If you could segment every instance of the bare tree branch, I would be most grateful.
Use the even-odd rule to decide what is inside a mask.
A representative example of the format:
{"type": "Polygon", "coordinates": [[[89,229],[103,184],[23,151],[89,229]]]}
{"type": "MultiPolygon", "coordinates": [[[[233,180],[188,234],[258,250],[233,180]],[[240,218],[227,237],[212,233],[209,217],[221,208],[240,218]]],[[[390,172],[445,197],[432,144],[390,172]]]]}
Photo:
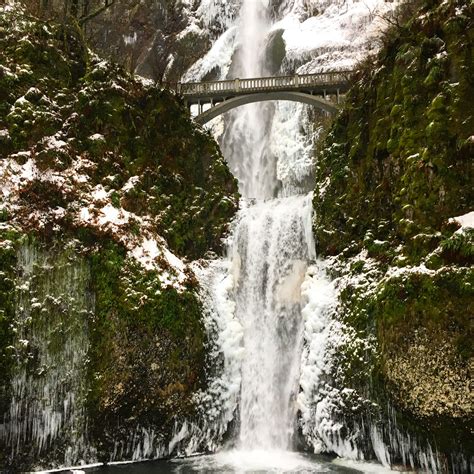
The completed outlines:
{"type": "Polygon", "coordinates": [[[97,16],[110,7],[115,3],[115,0],[106,0],[104,5],[87,15],[82,17],[78,20],[80,26],[82,26],[87,22],[97,16]]]}

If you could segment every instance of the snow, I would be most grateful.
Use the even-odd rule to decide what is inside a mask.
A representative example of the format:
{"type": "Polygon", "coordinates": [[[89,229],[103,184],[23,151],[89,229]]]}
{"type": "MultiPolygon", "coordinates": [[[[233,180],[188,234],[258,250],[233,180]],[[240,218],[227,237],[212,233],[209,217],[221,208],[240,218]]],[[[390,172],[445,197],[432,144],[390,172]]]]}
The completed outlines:
{"type": "Polygon", "coordinates": [[[82,208],[79,213],[80,219],[86,222],[90,220],[91,219],[91,215],[88,208],[82,208]]]}
{"type": "MultiPolygon", "coordinates": [[[[40,211],[33,206],[30,210],[26,209],[30,223],[38,228],[42,228],[49,223],[54,223],[53,228],[59,232],[61,228],[58,222],[68,214],[73,214],[77,225],[95,228],[107,233],[127,249],[129,257],[135,259],[147,271],[158,271],[158,276],[164,288],[171,286],[180,291],[186,289],[184,285],[188,279],[188,273],[186,265],[168,249],[165,241],[156,233],[156,224],[151,216],[139,216],[111,203],[112,188],[116,176],[108,176],[100,183],[93,185],[92,176],[98,165],[83,156],[76,156],[70,167],[61,171],[48,170],[40,172],[30,151],[22,151],[0,160],[0,185],[1,207],[10,211],[14,215],[21,206],[19,196],[22,189],[34,180],[52,184],[62,193],[74,192],[77,196],[76,200],[69,204],[67,208],[57,207],[40,211]],[[132,223],[140,228],[140,236],[136,236],[129,228],[132,223]]],[[[48,149],[64,149],[68,144],[57,134],[46,138],[42,141],[48,149]]],[[[129,178],[123,188],[124,192],[133,188],[139,181],[138,175],[129,178]]],[[[89,138],[102,141],[103,135],[96,134],[89,138]]]]}
{"type": "MultiPolygon", "coordinates": [[[[200,0],[198,8],[196,12],[196,20],[201,23],[206,27],[214,26],[217,24],[221,25],[225,28],[228,28],[232,23],[237,13],[236,8],[238,8],[238,2],[235,2],[227,0],[200,0]]],[[[191,5],[189,5],[190,9],[191,5]]]]}
{"type": "Polygon", "coordinates": [[[34,177],[38,172],[34,160],[30,158],[22,167],[21,173],[20,175],[22,179],[28,180],[28,181],[33,179],[34,177]]]}
{"type": "Polygon", "coordinates": [[[134,248],[131,252],[134,258],[142,264],[145,268],[150,270],[154,268],[154,260],[162,254],[155,239],[144,239],[140,245],[134,248]]]}
{"type": "MultiPolygon", "coordinates": [[[[273,25],[272,30],[284,29],[283,37],[286,47],[286,59],[290,61],[303,57],[325,54],[329,51],[338,50],[339,62],[344,57],[353,59],[345,62],[346,68],[352,62],[351,66],[366,53],[366,49],[370,41],[375,38],[386,25],[382,17],[393,9],[397,2],[389,3],[376,0],[366,0],[362,2],[347,1],[344,8],[336,2],[326,6],[324,2],[315,2],[321,13],[301,21],[302,14],[294,10],[280,21],[273,25]]],[[[333,61],[326,65],[328,69],[335,69],[333,61]]]]}
{"type": "Polygon", "coordinates": [[[16,3],[14,0],[6,0],[4,5],[0,5],[0,13],[1,11],[5,12],[12,11],[16,3]]]}
{"type": "Polygon", "coordinates": [[[167,249],[163,240],[159,243],[155,238],[144,238],[141,242],[130,251],[131,256],[143,266],[147,270],[155,270],[161,266],[157,261],[160,257],[165,258],[170,268],[171,272],[167,270],[162,270],[158,277],[164,287],[172,286],[179,290],[183,289],[181,285],[187,280],[185,272],[186,268],[184,263],[180,259],[167,249]]]}
{"type": "Polygon", "coordinates": [[[225,79],[226,76],[231,63],[232,56],[234,52],[237,29],[236,27],[230,27],[223,35],[219,37],[210,50],[204,57],[196,62],[186,73],[182,78],[182,82],[195,82],[200,80],[208,73],[215,68],[219,67],[221,71],[219,79],[225,79]]]}
{"type": "Polygon", "coordinates": [[[22,96],[16,100],[13,106],[13,108],[20,107],[28,107],[32,105],[24,96],[22,96]]]}
{"type": "Polygon", "coordinates": [[[137,42],[138,36],[136,31],[132,33],[134,34],[127,35],[123,35],[124,44],[127,46],[133,45],[137,42]]]}
{"type": "Polygon", "coordinates": [[[409,274],[424,274],[432,276],[436,274],[436,271],[427,268],[424,263],[419,264],[421,265],[415,266],[391,267],[390,266],[388,270],[384,279],[384,283],[388,279],[393,278],[397,278],[402,277],[409,274]]]}
{"type": "Polygon", "coordinates": [[[282,183],[284,189],[280,194],[284,196],[294,194],[293,187],[297,187],[299,183],[311,175],[314,166],[313,149],[311,134],[301,133],[295,133],[295,130],[301,130],[300,124],[307,122],[306,113],[307,109],[304,105],[286,101],[282,101],[276,103],[275,113],[272,125],[270,142],[271,152],[277,159],[277,177],[282,183]]]}
{"type": "Polygon", "coordinates": [[[122,188],[122,191],[125,192],[132,190],[135,186],[139,183],[140,179],[138,176],[134,176],[130,178],[129,178],[125,184],[122,188]]]}
{"type": "Polygon", "coordinates": [[[204,33],[202,29],[194,22],[190,24],[176,36],[178,41],[183,39],[184,38],[188,35],[203,35],[204,33]]]}
{"type": "Polygon", "coordinates": [[[61,149],[67,146],[67,143],[59,138],[58,139],[58,134],[55,134],[57,135],[46,137],[41,141],[45,144],[45,149],[61,149]]]}
{"type": "Polygon", "coordinates": [[[105,139],[103,135],[99,133],[96,133],[92,135],[87,138],[91,141],[104,141],[105,139]]]}
{"type": "Polygon", "coordinates": [[[111,224],[119,226],[128,222],[129,220],[129,213],[123,209],[114,207],[112,204],[108,204],[99,210],[103,214],[99,216],[99,225],[111,224]]]}
{"type": "Polygon", "coordinates": [[[181,260],[165,247],[163,249],[164,256],[170,265],[181,272],[184,272],[185,268],[185,264],[181,260]]]}
{"type": "Polygon", "coordinates": [[[103,200],[107,198],[109,193],[107,192],[103,186],[104,185],[98,184],[93,190],[91,194],[93,199],[97,201],[99,201],[103,200]]]}
{"type": "MultiPolygon", "coordinates": [[[[312,0],[311,2],[289,1],[280,13],[280,17],[272,26],[268,34],[282,29],[286,52],[284,65],[297,64],[297,73],[312,73],[330,70],[350,70],[371,51],[376,48],[377,39],[387,23],[383,18],[390,15],[400,2],[399,1],[387,2],[379,0],[350,1],[344,2],[328,2],[324,0],[312,0]],[[313,17],[313,12],[317,12],[313,17]]],[[[198,81],[215,68],[219,68],[221,72],[219,80],[225,79],[229,70],[232,58],[241,45],[237,39],[240,35],[238,17],[228,11],[222,18],[222,23],[228,27],[216,40],[206,55],[191,66],[182,78],[183,82],[198,81]]],[[[204,11],[205,3],[208,9],[208,16],[214,20],[218,12],[218,3],[221,7],[226,3],[215,0],[201,1],[199,9],[204,11]]],[[[195,31],[192,22],[183,32],[195,31]]]]}
{"type": "Polygon", "coordinates": [[[474,210],[463,215],[457,216],[458,217],[453,217],[448,220],[448,222],[452,223],[453,222],[457,223],[461,225],[461,229],[457,231],[462,230],[470,228],[474,228],[474,210]]]}

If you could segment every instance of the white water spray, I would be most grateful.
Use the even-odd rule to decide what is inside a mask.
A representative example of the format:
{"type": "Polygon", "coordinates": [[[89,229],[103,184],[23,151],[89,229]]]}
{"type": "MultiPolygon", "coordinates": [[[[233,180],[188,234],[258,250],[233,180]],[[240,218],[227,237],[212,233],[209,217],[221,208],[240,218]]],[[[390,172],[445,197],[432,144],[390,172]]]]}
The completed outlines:
{"type": "MultiPolygon", "coordinates": [[[[247,104],[234,111],[230,112],[224,135],[221,141],[223,152],[234,174],[238,178],[240,191],[244,197],[260,199],[267,199],[275,196],[277,187],[276,176],[276,162],[269,152],[269,129],[274,106],[267,103],[247,104]]],[[[265,59],[267,35],[270,28],[267,0],[243,0],[238,25],[236,59],[230,72],[230,77],[239,78],[259,77],[268,75],[265,63],[265,59]]]]}
{"type": "Polygon", "coordinates": [[[300,358],[302,346],[301,285],[305,275],[308,260],[314,256],[314,246],[311,230],[311,195],[286,198],[258,203],[243,211],[235,234],[232,255],[235,277],[236,315],[243,325],[244,353],[242,368],[240,446],[245,449],[291,449],[295,428],[300,358]]]}

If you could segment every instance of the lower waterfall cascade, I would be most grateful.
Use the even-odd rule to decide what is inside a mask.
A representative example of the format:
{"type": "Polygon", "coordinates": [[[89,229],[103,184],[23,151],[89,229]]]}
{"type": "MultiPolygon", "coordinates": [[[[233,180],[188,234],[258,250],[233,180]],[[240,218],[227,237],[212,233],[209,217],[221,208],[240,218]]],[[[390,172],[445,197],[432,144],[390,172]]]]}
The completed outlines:
{"type": "Polygon", "coordinates": [[[276,199],[255,204],[243,211],[233,237],[232,259],[235,282],[236,315],[243,327],[244,356],[242,362],[242,384],[240,400],[240,427],[239,446],[246,449],[291,449],[294,444],[293,440],[296,429],[296,400],[298,388],[300,358],[303,331],[300,304],[301,300],[300,287],[305,275],[309,259],[313,257],[314,247],[311,230],[311,195],[276,199]]]}

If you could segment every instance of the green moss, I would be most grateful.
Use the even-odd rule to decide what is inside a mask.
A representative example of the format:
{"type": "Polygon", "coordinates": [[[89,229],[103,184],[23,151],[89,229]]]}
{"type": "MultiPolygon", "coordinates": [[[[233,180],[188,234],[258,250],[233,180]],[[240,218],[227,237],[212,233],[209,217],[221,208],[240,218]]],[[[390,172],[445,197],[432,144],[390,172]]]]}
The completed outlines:
{"type": "MultiPolygon", "coordinates": [[[[98,166],[88,173],[93,185],[100,184],[106,188],[114,206],[124,208],[139,215],[159,216],[156,224],[173,251],[183,257],[200,258],[209,250],[219,251],[230,220],[237,208],[237,185],[212,137],[194,126],[184,105],[171,92],[142,84],[118,66],[89,56],[80,31],[73,25],[26,19],[17,11],[11,11],[0,18],[0,27],[13,23],[19,26],[0,38],[0,61],[5,68],[0,77],[0,127],[3,131],[0,152],[7,157],[11,153],[30,151],[40,171],[62,171],[72,165],[78,157],[89,159],[98,166]],[[134,188],[123,192],[122,187],[131,178],[139,177],[134,188]],[[62,147],[49,145],[52,136],[65,142],[62,147]]],[[[65,208],[74,207],[75,193],[66,196],[64,187],[53,192],[38,181],[35,188],[22,191],[25,200],[43,209],[59,205],[65,208]]],[[[26,159],[24,153],[18,156],[18,160],[26,159]]]]}
{"type": "Polygon", "coordinates": [[[463,232],[454,234],[448,238],[443,240],[440,245],[445,260],[453,262],[466,262],[466,264],[473,263],[474,257],[474,229],[467,229],[463,232]]]}
{"type": "Polygon", "coordinates": [[[92,422],[91,430],[94,440],[105,457],[115,443],[127,438],[127,431],[116,431],[116,425],[126,427],[130,422],[134,426],[138,423],[142,426],[159,426],[163,435],[170,435],[175,417],[191,414],[193,410],[192,393],[203,384],[204,350],[205,337],[201,321],[201,307],[192,287],[179,291],[173,288],[163,288],[160,282],[160,275],[153,271],[147,271],[125,257],[123,250],[118,245],[108,245],[105,249],[90,256],[92,283],[96,304],[95,314],[91,323],[91,344],[89,374],[90,385],[89,404],[92,422]]]}
{"type": "MultiPolygon", "coordinates": [[[[318,158],[317,183],[326,183],[322,198],[315,192],[315,232],[319,252],[323,254],[337,254],[354,240],[360,241],[368,230],[372,230],[375,239],[385,240],[374,226],[380,220],[389,217],[391,221],[389,232],[392,242],[403,246],[407,254],[412,254],[414,261],[420,258],[420,245],[411,238],[418,234],[435,234],[449,217],[467,212],[472,201],[472,161],[466,159],[471,148],[469,138],[474,134],[474,124],[470,106],[474,99],[473,88],[469,84],[474,73],[472,58],[474,41],[471,27],[466,26],[467,19],[462,20],[467,32],[460,36],[452,33],[453,9],[452,4],[433,7],[427,4],[424,8],[428,11],[432,8],[428,21],[421,15],[410,20],[399,31],[395,29],[387,34],[384,47],[375,61],[379,66],[373,67],[373,58],[359,71],[357,80],[347,97],[344,109],[336,120],[326,140],[326,146],[318,158]],[[347,227],[348,221],[357,223],[347,227]]],[[[433,249],[426,245],[425,256],[433,249]]],[[[472,5],[465,5],[466,11],[472,11],[472,5]]],[[[459,2],[458,9],[466,2],[459,2]]]]}
{"type": "MultiPolygon", "coordinates": [[[[471,230],[456,232],[457,227],[449,218],[471,212],[473,199],[472,166],[474,126],[473,103],[474,51],[473,4],[467,1],[437,2],[420,0],[421,9],[389,30],[382,39],[383,46],[377,57],[368,59],[358,72],[356,79],[316,159],[316,186],[314,196],[314,228],[318,255],[334,255],[334,276],[342,276],[339,317],[345,325],[350,343],[338,349],[335,375],[343,387],[350,387],[381,406],[396,405],[398,426],[427,439],[446,454],[470,449],[466,442],[472,421],[445,407],[443,419],[414,405],[407,404],[403,397],[407,386],[418,395],[421,407],[425,394],[416,385],[417,363],[393,364],[412,350],[418,354],[420,340],[434,345],[424,364],[430,371],[454,374],[463,380],[473,356],[472,350],[473,274],[473,247],[471,230]],[[448,356],[438,349],[449,347],[448,356]],[[356,341],[371,341],[366,346],[356,341]],[[407,377],[395,377],[404,371],[407,377]]],[[[434,378],[432,390],[442,398],[448,390],[452,400],[456,400],[456,382],[434,378]]]]}
{"type": "MultiPolygon", "coordinates": [[[[194,414],[193,394],[204,385],[205,336],[201,320],[202,311],[192,273],[187,274],[179,288],[165,282],[172,271],[165,259],[156,258],[160,271],[146,270],[130,257],[129,248],[145,236],[161,242],[162,235],[172,251],[184,259],[200,258],[209,250],[218,251],[238,202],[237,186],[212,136],[194,125],[184,104],[172,92],[145,85],[119,67],[87,53],[87,47],[77,27],[66,23],[62,25],[24,17],[19,10],[11,10],[0,17],[0,156],[22,165],[31,158],[40,171],[34,179],[19,182],[19,187],[2,206],[0,221],[15,225],[24,234],[31,234],[47,248],[74,240],[76,250],[88,263],[92,275],[89,289],[94,297],[95,309],[89,320],[90,351],[87,364],[88,406],[91,440],[98,448],[101,459],[107,459],[119,442],[125,442],[138,427],[153,427],[158,436],[169,439],[175,421],[194,414]],[[96,221],[105,204],[133,213],[127,222],[113,229],[96,221]],[[83,208],[90,210],[91,219],[86,222],[79,217],[83,208]],[[101,198],[91,197],[95,189],[105,190],[101,198]],[[61,179],[53,181],[45,178],[53,174],[61,179]]],[[[11,338],[9,322],[12,316],[14,256],[6,246],[0,246],[0,375],[1,384],[9,380],[5,355],[11,338]]],[[[7,407],[4,393],[0,391],[0,416],[7,407]]]]}

